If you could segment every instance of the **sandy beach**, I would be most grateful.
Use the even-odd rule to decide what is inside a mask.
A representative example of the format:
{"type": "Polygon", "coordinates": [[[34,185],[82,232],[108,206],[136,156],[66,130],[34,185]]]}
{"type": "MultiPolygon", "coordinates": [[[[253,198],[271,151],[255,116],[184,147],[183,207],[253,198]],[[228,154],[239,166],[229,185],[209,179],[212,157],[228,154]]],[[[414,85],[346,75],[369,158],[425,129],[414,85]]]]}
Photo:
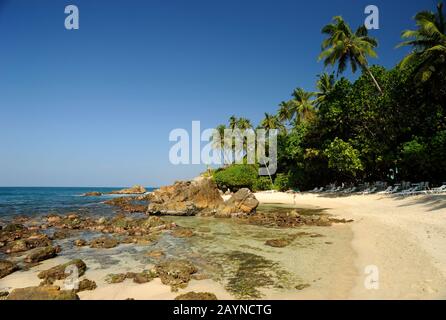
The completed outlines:
{"type": "Polygon", "coordinates": [[[354,222],[349,225],[353,233],[351,245],[355,255],[356,278],[347,298],[354,299],[446,299],[446,195],[423,195],[411,197],[393,197],[377,195],[338,197],[326,195],[305,194],[265,193],[257,193],[256,196],[261,203],[272,203],[291,204],[300,207],[316,207],[325,209],[331,214],[348,219],[354,219],[354,222]],[[377,266],[379,271],[379,290],[366,289],[364,283],[367,279],[366,266],[377,266]]]}
{"type": "MultiPolygon", "coordinates": [[[[264,299],[442,299],[446,298],[446,207],[445,196],[425,195],[405,198],[374,195],[333,196],[329,195],[273,193],[264,192],[254,194],[262,205],[284,205],[304,209],[322,209],[327,213],[341,219],[354,219],[353,223],[341,224],[315,230],[325,236],[319,240],[311,240],[311,246],[290,247],[287,252],[277,248],[267,251],[270,256],[281,262],[281,265],[290,270],[298,266],[298,271],[305,275],[305,283],[312,283],[303,290],[264,290],[264,299]],[[371,269],[378,272],[371,279],[369,273],[371,269]],[[370,278],[375,286],[370,287],[370,278]]],[[[86,251],[97,260],[88,260],[88,269],[84,277],[96,281],[98,289],[78,293],[81,299],[173,299],[180,294],[190,292],[212,292],[220,299],[234,299],[222,283],[211,279],[201,280],[191,280],[186,288],[173,292],[157,278],[147,284],[135,284],[130,279],[118,284],[109,284],[104,281],[104,271],[101,265],[94,262],[112,256],[116,258],[121,257],[120,262],[109,267],[106,273],[117,273],[125,271],[141,271],[145,264],[126,258],[125,245],[116,251],[86,251]]],[[[20,288],[39,285],[38,272],[68,261],[62,256],[44,262],[29,270],[14,273],[0,280],[0,288],[20,288]]],[[[226,219],[207,218],[206,223],[220,230],[226,219]]],[[[231,237],[221,234],[222,239],[228,239],[228,243],[221,242],[221,246],[233,246],[240,241],[233,233],[231,237]]],[[[198,221],[191,218],[184,218],[183,223],[192,228],[198,221]]],[[[262,247],[253,248],[245,245],[247,251],[254,253],[258,250],[263,251],[262,247]]],[[[58,281],[54,284],[64,287],[63,281],[58,281]]],[[[315,231],[301,227],[299,231],[315,231]]]]}

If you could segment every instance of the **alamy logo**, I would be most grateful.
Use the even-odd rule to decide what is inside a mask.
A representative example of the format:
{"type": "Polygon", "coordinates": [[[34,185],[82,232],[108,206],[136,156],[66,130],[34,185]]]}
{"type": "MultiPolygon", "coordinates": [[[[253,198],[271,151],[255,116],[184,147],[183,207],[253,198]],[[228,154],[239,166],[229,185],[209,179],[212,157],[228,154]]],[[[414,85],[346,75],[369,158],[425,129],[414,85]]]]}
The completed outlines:
{"type": "Polygon", "coordinates": [[[77,6],[73,5],[69,5],[65,7],[65,14],[69,14],[68,15],[65,19],[65,28],[68,30],[78,30],[79,28],[79,10],[77,6]]]}
{"type": "Polygon", "coordinates": [[[177,165],[201,164],[210,165],[247,164],[259,164],[259,175],[265,176],[275,174],[277,170],[277,140],[278,130],[252,129],[241,130],[239,129],[225,129],[223,133],[216,129],[208,129],[201,131],[200,121],[192,121],[192,134],[191,139],[187,130],[183,129],[175,129],[170,132],[169,141],[176,142],[171,148],[169,154],[169,159],[172,164],[177,165]],[[202,148],[202,143],[206,143],[203,147],[202,148]]]}
{"type": "Polygon", "coordinates": [[[364,23],[365,27],[369,30],[377,30],[380,28],[379,25],[379,8],[375,5],[368,5],[365,9],[364,13],[369,15],[366,18],[364,23]]]}

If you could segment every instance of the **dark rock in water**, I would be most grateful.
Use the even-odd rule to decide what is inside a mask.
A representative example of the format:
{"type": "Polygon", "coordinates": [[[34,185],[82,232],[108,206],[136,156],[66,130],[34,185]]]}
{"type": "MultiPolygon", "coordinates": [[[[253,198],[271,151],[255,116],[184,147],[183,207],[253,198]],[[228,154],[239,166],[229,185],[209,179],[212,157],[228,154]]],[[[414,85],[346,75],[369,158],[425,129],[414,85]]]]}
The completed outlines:
{"type": "Polygon", "coordinates": [[[0,300],[5,300],[9,294],[9,292],[4,291],[0,291],[0,300]]]}
{"type": "Polygon", "coordinates": [[[177,228],[172,231],[172,235],[175,237],[182,238],[188,238],[193,236],[194,234],[193,230],[192,229],[184,228],[177,228]]]}
{"type": "Polygon", "coordinates": [[[75,290],[76,292],[89,291],[96,289],[97,287],[96,283],[94,281],[87,279],[82,279],[78,284],[78,288],[75,290]]]}
{"type": "Polygon", "coordinates": [[[281,248],[288,246],[291,242],[292,240],[288,238],[280,238],[282,239],[277,239],[267,240],[264,244],[272,247],[281,248]]]}
{"type": "Polygon", "coordinates": [[[194,301],[201,300],[218,300],[215,294],[207,292],[198,292],[200,293],[193,292],[189,292],[185,294],[182,294],[176,297],[175,300],[196,300],[194,301]]]}
{"type": "Polygon", "coordinates": [[[6,260],[0,260],[0,279],[18,270],[19,269],[17,265],[14,263],[10,261],[6,260]]]}
{"type": "Polygon", "coordinates": [[[91,248],[103,248],[107,249],[116,247],[119,243],[115,238],[107,237],[101,237],[99,238],[98,238],[91,240],[90,245],[91,248]]]}
{"type": "Polygon", "coordinates": [[[167,260],[155,266],[155,269],[163,284],[171,286],[172,291],[176,291],[180,288],[185,288],[190,280],[191,279],[191,275],[197,272],[197,268],[189,262],[184,260],[167,260]]]}
{"type": "Polygon", "coordinates": [[[118,207],[119,208],[123,211],[127,213],[141,213],[145,212],[147,208],[147,204],[141,204],[140,201],[133,199],[135,198],[129,197],[119,197],[121,198],[116,198],[105,201],[105,204],[118,207]]]}
{"type": "Polygon", "coordinates": [[[223,200],[214,181],[209,178],[198,177],[194,181],[177,182],[173,185],[163,187],[153,192],[150,197],[150,203],[147,210],[147,214],[162,215],[187,216],[198,215],[213,215],[221,204],[223,204],[223,200]]]}
{"type": "Polygon", "coordinates": [[[225,218],[230,217],[234,214],[250,214],[254,213],[259,204],[259,202],[255,197],[253,193],[248,189],[245,188],[238,191],[218,209],[218,211],[215,216],[225,218]]]}
{"type": "Polygon", "coordinates": [[[158,259],[159,259],[165,256],[164,252],[160,250],[152,250],[154,251],[147,252],[146,255],[151,258],[158,259]]]}
{"type": "Polygon", "coordinates": [[[82,195],[84,197],[97,197],[102,196],[102,193],[100,192],[88,192],[82,195]]]}
{"type": "Polygon", "coordinates": [[[127,189],[123,189],[118,191],[113,191],[109,193],[111,194],[126,194],[124,195],[131,194],[143,194],[147,192],[145,188],[139,185],[136,185],[132,187],[127,189]]]}
{"type": "Polygon", "coordinates": [[[308,284],[298,284],[300,285],[296,285],[295,288],[300,291],[301,290],[303,290],[311,286],[308,284]]]}
{"type": "Polygon", "coordinates": [[[58,230],[53,233],[52,238],[54,240],[60,240],[68,238],[72,235],[71,234],[68,230],[58,230]]]}
{"type": "Polygon", "coordinates": [[[49,246],[45,247],[32,249],[25,258],[25,262],[30,263],[35,263],[49,259],[55,257],[61,250],[60,246],[52,247],[54,246],[49,246]]]}
{"type": "Polygon", "coordinates": [[[146,283],[151,281],[158,276],[157,275],[155,272],[148,271],[144,271],[144,272],[134,274],[133,278],[133,282],[136,283],[141,284],[146,283]]]}
{"type": "Polygon", "coordinates": [[[87,241],[83,239],[78,239],[74,241],[74,245],[78,247],[82,247],[87,245],[87,241]]]}
{"type": "Polygon", "coordinates": [[[39,286],[49,286],[53,285],[56,280],[51,278],[45,278],[47,279],[43,279],[40,283],[39,286]]]}
{"type": "Polygon", "coordinates": [[[105,283],[106,282],[110,284],[113,284],[120,283],[126,280],[127,276],[127,275],[122,273],[120,274],[108,274],[105,279],[105,283]]]}
{"type": "Polygon", "coordinates": [[[26,227],[24,225],[20,224],[10,224],[8,225],[2,229],[2,231],[7,232],[16,232],[26,230],[26,227]]]}
{"type": "Polygon", "coordinates": [[[68,262],[67,263],[56,266],[48,270],[42,271],[38,274],[38,278],[41,279],[48,279],[48,278],[56,280],[62,280],[67,278],[70,274],[70,268],[77,267],[78,274],[79,278],[82,274],[83,276],[87,268],[86,264],[80,259],[76,259],[68,262]]]}
{"type": "Polygon", "coordinates": [[[75,292],[71,290],[62,290],[57,286],[40,286],[36,287],[29,287],[25,288],[15,289],[8,295],[7,300],[79,300],[79,298],[75,292]]]}

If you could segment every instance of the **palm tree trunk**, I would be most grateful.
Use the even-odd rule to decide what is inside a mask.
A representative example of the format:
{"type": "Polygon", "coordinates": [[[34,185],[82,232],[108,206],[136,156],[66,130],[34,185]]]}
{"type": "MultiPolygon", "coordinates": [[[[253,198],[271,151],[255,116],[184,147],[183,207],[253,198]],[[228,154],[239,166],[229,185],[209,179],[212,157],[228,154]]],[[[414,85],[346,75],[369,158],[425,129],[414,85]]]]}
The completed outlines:
{"type": "Polygon", "coordinates": [[[366,66],[365,68],[368,73],[372,79],[375,85],[381,94],[382,95],[384,94],[379,84],[369,68],[366,66]]]}

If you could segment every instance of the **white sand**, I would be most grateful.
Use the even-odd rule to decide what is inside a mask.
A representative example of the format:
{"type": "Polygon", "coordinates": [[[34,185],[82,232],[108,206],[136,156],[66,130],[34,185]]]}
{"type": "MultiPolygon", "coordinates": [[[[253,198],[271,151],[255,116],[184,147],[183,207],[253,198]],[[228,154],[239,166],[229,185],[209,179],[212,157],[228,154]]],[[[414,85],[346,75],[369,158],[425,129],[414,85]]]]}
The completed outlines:
{"type": "Polygon", "coordinates": [[[351,289],[348,298],[353,299],[446,299],[446,196],[442,195],[430,196],[425,195],[405,198],[374,195],[365,196],[333,197],[321,195],[309,194],[257,193],[256,196],[261,203],[272,203],[291,204],[300,207],[317,207],[327,209],[327,212],[343,218],[356,220],[350,226],[353,232],[352,248],[355,252],[355,265],[357,272],[355,284],[351,289]],[[377,266],[379,273],[379,290],[367,289],[364,282],[368,279],[364,269],[368,266],[377,266]]]}
{"type": "MultiPolygon", "coordinates": [[[[303,291],[277,292],[267,293],[266,299],[446,299],[446,196],[422,196],[403,198],[395,198],[377,195],[361,196],[337,197],[309,194],[257,193],[256,196],[262,204],[283,204],[294,205],[298,208],[322,208],[339,218],[354,219],[352,224],[335,226],[331,228],[335,242],[322,261],[301,261],[300,263],[309,264],[322,279],[303,291]],[[377,266],[379,273],[379,290],[367,289],[364,283],[367,279],[366,266],[377,266]]],[[[81,299],[172,299],[179,294],[192,291],[215,293],[219,299],[232,299],[221,284],[211,280],[192,280],[187,288],[174,293],[158,279],[146,284],[135,284],[129,280],[119,284],[105,284],[103,271],[91,265],[84,276],[98,283],[97,290],[78,293],[81,299]]],[[[16,272],[0,280],[0,288],[16,288],[38,285],[37,272],[66,261],[60,257],[46,261],[31,270],[16,272]]],[[[62,281],[55,284],[63,286],[62,281]]]]}

